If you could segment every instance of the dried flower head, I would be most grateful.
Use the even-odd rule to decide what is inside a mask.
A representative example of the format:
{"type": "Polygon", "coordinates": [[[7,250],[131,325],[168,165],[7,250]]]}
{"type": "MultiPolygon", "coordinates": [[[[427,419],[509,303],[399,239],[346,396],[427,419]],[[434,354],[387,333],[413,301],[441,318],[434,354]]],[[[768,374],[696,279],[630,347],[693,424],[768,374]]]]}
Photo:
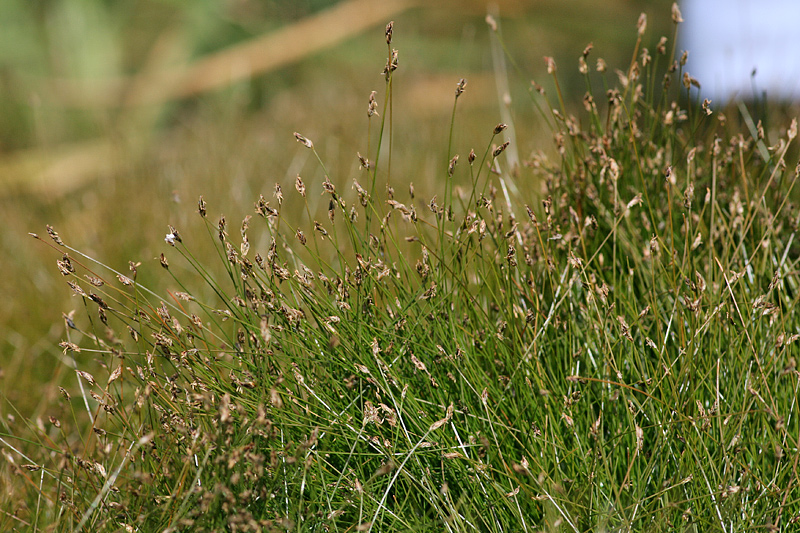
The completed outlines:
{"type": "Polygon", "coordinates": [[[394,21],[390,21],[387,25],[385,31],[385,33],[387,45],[391,45],[392,41],[393,33],[393,29],[394,21]]]}
{"type": "Polygon", "coordinates": [[[324,190],[329,194],[333,195],[335,198],[335,187],[330,181],[328,177],[327,175],[322,185],[324,190]]]}
{"type": "Polygon", "coordinates": [[[684,21],[680,10],[677,2],[672,4],[671,12],[671,16],[673,23],[678,24],[684,21]]]}
{"type": "Polygon", "coordinates": [[[369,170],[370,168],[370,164],[369,160],[364,157],[359,153],[361,152],[357,152],[357,156],[359,160],[360,164],[360,169],[364,169],[369,170]]]}
{"type": "Polygon", "coordinates": [[[544,59],[546,65],[547,73],[549,74],[553,74],[557,71],[556,64],[554,58],[549,56],[545,56],[544,59]]]}
{"type": "Polygon", "coordinates": [[[62,259],[57,261],[57,265],[59,270],[62,274],[62,275],[67,276],[75,272],[75,270],[71,263],[71,261],[67,253],[62,256],[62,259]]]}
{"type": "Polygon", "coordinates": [[[452,176],[454,172],[455,167],[460,156],[456,155],[450,160],[448,167],[448,176],[452,176]]]}
{"type": "Polygon", "coordinates": [[[56,244],[64,246],[63,242],[56,231],[54,230],[52,226],[48,225],[46,227],[47,232],[56,244]]]}
{"type": "Polygon", "coordinates": [[[455,97],[458,98],[464,91],[467,83],[465,78],[461,78],[458,83],[455,92],[455,97]]]}
{"type": "Polygon", "coordinates": [[[377,103],[376,99],[377,93],[375,90],[370,93],[369,100],[368,113],[368,117],[372,117],[374,115],[379,115],[377,111],[377,103]]]}
{"type": "Polygon", "coordinates": [[[510,145],[510,141],[507,141],[502,144],[493,150],[493,157],[495,158],[497,157],[504,152],[506,148],[510,145]]]}
{"type": "Polygon", "coordinates": [[[165,241],[172,246],[175,246],[175,242],[182,242],[182,240],[179,233],[175,227],[171,225],[168,226],[170,232],[165,236],[165,241]]]}
{"type": "Polygon", "coordinates": [[[667,38],[666,36],[662,36],[659,41],[656,48],[658,54],[662,55],[666,54],[666,48],[667,38]]]}
{"type": "Polygon", "coordinates": [[[294,135],[297,141],[304,145],[308,148],[313,149],[313,145],[312,141],[311,141],[302,135],[294,131],[294,135]]]}
{"type": "Polygon", "coordinates": [[[299,174],[296,178],[295,185],[296,190],[304,197],[306,196],[306,189],[303,181],[299,174]]]}

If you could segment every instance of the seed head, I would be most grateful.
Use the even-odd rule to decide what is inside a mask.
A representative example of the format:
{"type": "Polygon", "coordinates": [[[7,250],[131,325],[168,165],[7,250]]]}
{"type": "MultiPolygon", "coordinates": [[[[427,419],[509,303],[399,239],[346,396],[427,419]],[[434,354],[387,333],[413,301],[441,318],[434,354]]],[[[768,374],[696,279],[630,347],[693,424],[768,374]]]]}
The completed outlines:
{"type": "Polygon", "coordinates": [[[467,83],[465,79],[461,78],[457,85],[455,92],[455,95],[457,99],[464,91],[467,83]]]}
{"type": "Polygon", "coordinates": [[[502,144],[493,150],[493,157],[497,157],[504,152],[506,148],[510,145],[510,141],[507,141],[502,144]]]}
{"type": "Polygon", "coordinates": [[[78,370],[76,370],[76,373],[89,383],[90,385],[94,386],[96,382],[93,376],[87,372],[78,370]]]}
{"type": "Polygon", "coordinates": [[[298,192],[304,197],[306,196],[306,189],[302,179],[299,175],[296,178],[295,187],[298,192]]]}
{"type": "Polygon", "coordinates": [[[387,45],[391,45],[392,41],[393,33],[393,27],[394,21],[390,21],[387,25],[385,31],[385,33],[387,45]]]}
{"type": "Polygon", "coordinates": [[[199,213],[201,217],[205,218],[206,216],[206,203],[203,197],[204,196],[200,196],[198,202],[198,213],[199,213]]]}
{"type": "Polygon", "coordinates": [[[497,135],[503,131],[507,128],[507,125],[503,123],[500,123],[494,127],[494,135],[497,135]]]}
{"type": "Polygon", "coordinates": [[[396,70],[398,66],[398,50],[394,49],[393,48],[390,58],[387,59],[387,63],[382,73],[385,77],[386,81],[388,82],[392,72],[396,70]]]}
{"type": "Polygon", "coordinates": [[[308,148],[313,149],[313,145],[312,141],[311,141],[302,135],[294,131],[294,135],[297,141],[304,145],[308,148]]]}
{"type": "Polygon", "coordinates": [[[639,36],[642,36],[645,32],[647,24],[647,17],[645,13],[641,13],[637,22],[637,32],[639,36]]]}
{"type": "Polygon", "coordinates": [[[47,232],[56,244],[64,246],[63,242],[56,231],[54,230],[52,226],[48,225],[46,226],[47,232]]]}
{"type": "Polygon", "coordinates": [[[666,53],[666,48],[667,38],[666,36],[662,36],[659,41],[656,48],[658,54],[663,55],[666,53]]]}
{"type": "Polygon", "coordinates": [[[548,74],[553,74],[557,71],[556,64],[554,58],[549,56],[545,56],[544,58],[548,74]]]}
{"type": "Polygon", "coordinates": [[[57,265],[62,275],[67,276],[75,272],[75,270],[71,263],[71,261],[68,255],[64,254],[61,260],[57,261],[57,265]]]}
{"type": "Polygon", "coordinates": [[[326,192],[334,196],[335,196],[335,189],[334,185],[330,182],[329,178],[326,175],[324,183],[323,181],[323,187],[325,191],[326,192]]]}
{"type": "Polygon", "coordinates": [[[376,99],[377,93],[376,91],[372,91],[369,97],[368,117],[372,117],[374,115],[379,115],[377,111],[377,103],[376,99]]]}
{"type": "Polygon", "coordinates": [[[450,160],[448,167],[448,176],[452,176],[454,172],[455,167],[460,156],[456,155],[450,160]]]}
{"type": "Polygon", "coordinates": [[[685,20],[683,20],[681,12],[677,3],[676,1],[672,6],[671,12],[671,16],[673,23],[677,24],[682,22],[685,20]]]}
{"type": "Polygon", "coordinates": [[[175,242],[183,242],[178,232],[174,227],[170,225],[169,227],[170,233],[166,234],[165,241],[172,246],[175,246],[175,242]]]}
{"type": "Polygon", "coordinates": [[[357,151],[357,156],[360,162],[360,168],[363,169],[369,170],[370,168],[370,164],[369,160],[364,157],[358,152],[357,151]]]}

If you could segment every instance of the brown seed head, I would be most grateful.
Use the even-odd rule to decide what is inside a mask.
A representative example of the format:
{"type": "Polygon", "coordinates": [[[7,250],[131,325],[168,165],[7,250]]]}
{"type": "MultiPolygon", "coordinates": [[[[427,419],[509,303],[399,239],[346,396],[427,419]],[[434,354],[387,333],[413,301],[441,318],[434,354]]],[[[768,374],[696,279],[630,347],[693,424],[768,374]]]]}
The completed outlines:
{"type": "Polygon", "coordinates": [[[357,151],[357,156],[360,162],[360,168],[363,169],[369,170],[370,168],[370,164],[369,160],[365,158],[358,152],[357,151]]]}
{"type": "Polygon", "coordinates": [[[385,31],[385,33],[387,45],[390,45],[392,42],[394,21],[390,21],[387,25],[385,31]]]}
{"type": "Polygon", "coordinates": [[[46,227],[47,232],[56,244],[64,246],[63,242],[56,231],[54,230],[52,226],[48,225],[46,227]]]}
{"type": "Polygon", "coordinates": [[[57,265],[62,275],[67,276],[75,272],[75,270],[71,263],[69,256],[66,254],[64,254],[61,260],[57,261],[57,265]]]}
{"type": "Polygon", "coordinates": [[[303,181],[299,174],[296,178],[295,187],[298,192],[304,197],[306,196],[306,189],[303,181]]]}
{"type": "Polygon", "coordinates": [[[302,135],[294,131],[294,135],[297,141],[304,145],[308,148],[313,149],[313,145],[312,141],[311,141],[302,135]]]}
{"type": "Polygon", "coordinates": [[[335,196],[335,189],[334,185],[330,182],[329,178],[326,175],[323,185],[324,190],[328,193],[335,196]]]}
{"type": "Polygon", "coordinates": [[[500,123],[494,127],[494,135],[497,135],[506,129],[507,129],[507,125],[504,123],[500,123]]]}
{"type": "Polygon", "coordinates": [[[369,97],[368,117],[372,117],[374,115],[378,115],[377,108],[377,103],[376,99],[377,93],[376,91],[372,91],[369,97]]]}
{"type": "Polygon", "coordinates": [[[457,85],[455,92],[455,95],[457,99],[464,91],[467,83],[465,79],[461,78],[457,85]]]}
{"type": "Polygon", "coordinates": [[[493,153],[493,157],[497,157],[504,152],[506,148],[510,145],[510,141],[506,141],[498,147],[494,149],[493,153]]]}
{"type": "Polygon", "coordinates": [[[206,203],[203,197],[204,196],[200,196],[198,202],[198,212],[200,216],[205,218],[206,216],[206,203]]]}
{"type": "Polygon", "coordinates": [[[455,167],[460,156],[456,155],[450,160],[448,167],[448,176],[452,176],[454,172],[455,167]]]}

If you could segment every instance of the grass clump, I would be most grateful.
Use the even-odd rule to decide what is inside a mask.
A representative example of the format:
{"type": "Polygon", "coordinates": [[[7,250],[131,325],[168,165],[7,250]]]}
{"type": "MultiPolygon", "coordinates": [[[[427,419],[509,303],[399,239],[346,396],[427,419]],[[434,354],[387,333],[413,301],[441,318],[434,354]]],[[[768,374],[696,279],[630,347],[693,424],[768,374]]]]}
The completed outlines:
{"type": "MultiPolygon", "coordinates": [[[[646,21],[640,18],[634,59],[613,85],[601,59],[590,74],[588,47],[578,61],[588,89],[580,116],[570,114],[556,87],[557,108],[535,83],[530,98],[554,127],[554,155],[535,154],[519,165],[507,159],[507,124],[487,125],[485,147],[457,155],[452,139],[441,172],[443,192],[424,201],[391,174],[391,159],[403,153],[391,140],[392,84],[399,62],[388,25],[384,95],[369,97],[370,139],[351,191],[329,174],[311,139],[294,134],[319,160],[320,184],[308,185],[298,175],[292,191],[277,185],[271,198],[260,197],[242,223],[208,219],[206,200],[198,201],[200,220],[216,244],[217,258],[195,255],[196,245],[171,226],[160,261],[175,289],[162,297],[137,282],[138,263],[119,273],[67,246],[50,227],[60,271],[88,309],[85,317],[66,315],[65,359],[79,376],[79,390],[63,393],[64,412],[73,420],[30,426],[36,457],[11,462],[32,495],[27,515],[4,519],[77,531],[339,531],[736,530],[786,527],[800,518],[797,466],[797,372],[793,351],[800,332],[797,310],[798,215],[791,199],[799,171],[788,164],[796,121],[771,145],[762,127],[738,126],[699,101],[695,82],[660,41],[653,56],[641,47],[646,21]],[[90,353],[102,369],[92,375],[75,362],[90,353]],[[606,91],[599,99],[591,91],[600,81],[606,91]]],[[[457,84],[452,126],[457,128],[457,101],[468,87],[457,84]]]]}

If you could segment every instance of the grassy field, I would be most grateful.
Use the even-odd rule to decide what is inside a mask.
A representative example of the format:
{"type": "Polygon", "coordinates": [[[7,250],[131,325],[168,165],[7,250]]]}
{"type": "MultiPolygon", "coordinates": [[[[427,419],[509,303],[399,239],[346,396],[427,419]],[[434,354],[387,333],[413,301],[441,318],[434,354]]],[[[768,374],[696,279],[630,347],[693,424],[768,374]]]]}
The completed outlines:
{"type": "MultiPolygon", "coordinates": [[[[314,52],[265,83],[251,77],[192,98],[167,97],[142,89],[133,113],[123,105],[58,107],[58,130],[19,141],[30,157],[9,160],[4,168],[36,177],[23,183],[7,178],[4,288],[11,296],[2,318],[3,354],[0,486],[0,529],[41,531],[701,531],[790,530],[800,519],[797,401],[798,290],[797,125],[790,110],[766,110],[763,102],[719,109],[704,100],[676,43],[680,16],[665,2],[647,19],[618,9],[624,27],[592,7],[532,10],[523,3],[506,3],[514,18],[485,21],[483,8],[466,6],[454,25],[451,8],[398,11],[395,24],[314,52]],[[66,184],[39,168],[31,150],[44,149],[66,184]]],[[[243,39],[220,30],[216,40],[163,56],[191,58],[243,39]]],[[[295,17],[335,14],[347,1],[325,11],[311,4],[295,17]]]]}

